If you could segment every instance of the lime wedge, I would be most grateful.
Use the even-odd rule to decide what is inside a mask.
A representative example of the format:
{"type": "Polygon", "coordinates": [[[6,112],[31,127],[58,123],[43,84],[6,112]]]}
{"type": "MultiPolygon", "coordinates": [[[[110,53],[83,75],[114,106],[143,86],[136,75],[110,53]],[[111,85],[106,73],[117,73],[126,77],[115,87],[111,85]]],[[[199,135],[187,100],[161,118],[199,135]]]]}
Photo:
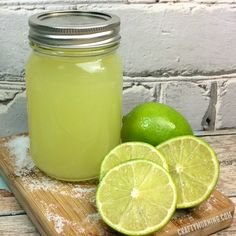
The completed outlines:
{"type": "Polygon", "coordinates": [[[168,167],[164,157],[156,150],[156,148],[148,144],[141,142],[128,142],[117,146],[107,154],[102,163],[100,173],[100,179],[112,168],[122,163],[123,162],[134,159],[143,159],[150,160],[161,166],[167,170],[168,170],[168,167]]]}
{"type": "Polygon", "coordinates": [[[199,138],[192,136],[183,136],[171,139],[157,146],[157,150],[162,153],[166,160],[169,167],[169,171],[176,186],[177,194],[177,208],[184,208],[196,206],[208,198],[215,187],[219,176],[219,163],[215,153],[212,149],[209,144],[199,138]]]}
{"type": "Polygon", "coordinates": [[[169,221],[175,210],[177,197],[175,187],[170,175],[167,171],[152,161],[138,159],[125,162],[111,169],[103,178],[98,187],[96,195],[96,202],[99,213],[105,222],[114,229],[124,234],[131,235],[145,235],[156,231],[163,227],[169,221]]]}

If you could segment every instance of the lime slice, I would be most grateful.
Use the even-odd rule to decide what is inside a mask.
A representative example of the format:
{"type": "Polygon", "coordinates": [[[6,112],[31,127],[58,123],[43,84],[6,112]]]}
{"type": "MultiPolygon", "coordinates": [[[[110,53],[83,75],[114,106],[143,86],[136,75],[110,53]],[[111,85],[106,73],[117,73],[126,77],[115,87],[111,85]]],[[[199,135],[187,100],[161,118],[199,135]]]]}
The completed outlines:
{"type": "Polygon", "coordinates": [[[158,165],[151,161],[138,159],[125,162],[111,169],[103,178],[99,185],[96,196],[96,202],[98,210],[104,221],[112,228],[122,233],[129,235],[143,235],[151,233],[158,230],[168,223],[175,210],[177,197],[174,184],[168,172],[158,165]]]}
{"type": "Polygon", "coordinates": [[[156,148],[148,144],[140,142],[128,142],[117,146],[109,153],[107,154],[102,163],[100,173],[100,179],[112,168],[122,163],[123,162],[134,159],[143,159],[150,160],[161,166],[167,170],[168,170],[168,166],[166,162],[164,157],[156,150],[156,148]]]}
{"type": "Polygon", "coordinates": [[[196,206],[208,198],[215,187],[219,176],[219,163],[215,153],[212,149],[209,144],[199,138],[192,136],[181,136],[183,137],[174,138],[161,144],[162,145],[157,146],[157,150],[162,153],[166,160],[169,167],[169,171],[176,186],[177,194],[177,208],[184,208],[196,206]]]}

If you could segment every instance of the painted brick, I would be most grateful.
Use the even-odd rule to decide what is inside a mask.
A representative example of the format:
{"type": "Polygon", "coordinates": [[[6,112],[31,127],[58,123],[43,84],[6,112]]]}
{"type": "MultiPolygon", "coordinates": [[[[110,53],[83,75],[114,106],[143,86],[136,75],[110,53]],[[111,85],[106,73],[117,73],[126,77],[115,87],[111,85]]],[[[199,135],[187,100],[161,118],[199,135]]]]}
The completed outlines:
{"type": "Polygon", "coordinates": [[[38,6],[43,4],[44,5],[50,5],[54,4],[56,5],[61,4],[59,5],[70,4],[102,4],[106,3],[113,4],[121,3],[126,4],[126,3],[133,4],[131,3],[138,4],[150,4],[171,3],[187,3],[212,4],[232,4],[236,3],[236,0],[0,0],[0,6],[18,6],[18,7],[22,5],[26,6],[27,5],[36,5],[38,6]]]}
{"type": "Polygon", "coordinates": [[[159,87],[161,87],[156,83],[141,83],[143,84],[137,83],[126,83],[128,82],[124,83],[123,98],[123,113],[124,115],[128,113],[130,111],[136,106],[141,103],[153,101],[156,101],[158,96],[157,91],[159,91],[159,87]]]}
{"type": "Polygon", "coordinates": [[[194,130],[201,130],[203,129],[202,125],[202,121],[204,116],[207,111],[209,105],[210,97],[209,98],[210,92],[210,83],[208,82],[192,83],[194,82],[185,82],[168,82],[162,84],[161,93],[161,97],[160,101],[174,108],[178,111],[185,116],[185,118],[189,121],[191,125],[194,130]]]}
{"type": "Polygon", "coordinates": [[[128,0],[128,3],[150,3],[148,4],[152,3],[155,3],[159,0],[128,0]]]}
{"type": "Polygon", "coordinates": [[[218,101],[216,105],[216,129],[231,128],[235,128],[236,126],[236,79],[232,80],[224,81],[219,81],[218,84],[218,101]]]}
{"type": "Polygon", "coordinates": [[[13,100],[16,95],[17,94],[24,91],[25,89],[25,84],[23,83],[17,83],[1,82],[0,85],[0,103],[6,103],[10,101],[11,100],[13,100]]]}
{"type": "Polygon", "coordinates": [[[22,8],[31,6],[20,6],[19,10],[0,9],[0,35],[4,35],[0,40],[0,73],[16,75],[22,74],[29,51],[27,35],[28,31],[27,20],[28,16],[39,11],[59,8],[66,9],[95,10],[111,12],[117,14],[121,17],[122,27],[121,26],[122,42],[120,50],[123,59],[125,74],[129,76],[163,76],[180,74],[184,75],[199,74],[208,74],[230,72],[234,71],[236,67],[236,47],[232,47],[236,40],[236,23],[235,18],[236,10],[233,6],[228,4],[218,5],[202,5],[189,3],[169,4],[100,4],[42,5],[36,5],[27,10],[22,8]]]}
{"type": "Polygon", "coordinates": [[[236,2],[236,0],[159,0],[158,3],[190,3],[207,4],[235,4],[236,2]]]}
{"type": "MultiPolygon", "coordinates": [[[[0,73],[10,75],[21,75],[24,68],[27,57],[29,52],[27,34],[27,23],[26,18],[28,18],[31,13],[27,11],[23,11],[17,12],[13,15],[13,11],[2,10],[0,12],[0,36],[1,34],[0,43],[0,51],[1,49],[0,58],[0,73]]],[[[6,76],[6,78],[11,78],[16,79],[10,76],[6,76]]]]}
{"type": "MultiPolygon", "coordinates": [[[[121,3],[126,3],[129,1],[127,0],[0,0],[0,5],[4,6],[14,6],[19,5],[17,6],[24,5],[37,5],[42,4],[47,5],[58,4],[62,5],[69,4],[101,4],[108,3],[112,4],[121,3]]],[[[144,2],[147,1],[151,1],[149,0],[143,0],[144,2]]]]}
{"type": "Polygon", "coordinates": [[[16,95],[15,99],[10,102],[6,105],[4,105],[0,104],[0,137],[7,136],[12,134],[26,132],[27,130],[27,122],[26,107],[26,103],[25,92],[16,95]]]}
{"type": "Polygon", "coordinates": [[[4,102],[10,100],[12,100],[15,96],[17,93],[17,91],[11,90],[9,91],[5,90],[0,90],[0,102],[4,102]]]}
{"type": "MultiPolygon", "coordinates": [[[[154,77],[124,77],[123,106],[123,115],[127,114],[132,108],[141,103],[151,101],[163,102],[173,107],[184,115],[190,122],[194,130],[203,130],[203,122],[206,117],[215,117],[210,113],[214,110],[208,108],[211,106],[215,107],[216,97],[210,96],[213,85],[218,82],[218,102],[216,105],[216,129],[236,127],[236,107],[235,103],[236,85],[236,75],[223,75],[225,76],[185,77],[156,78],[154,77]]],[[[27,131],[27,123],[26,104],[25,93],[21,93],[25,88],[25,83],[5,82],[0,82],[0,95],[3,103],[0,102],[0,136],[4,136],[16,133],[27,131]]],[[[205,127],[209,129],[213,127],[205,127]]]]}

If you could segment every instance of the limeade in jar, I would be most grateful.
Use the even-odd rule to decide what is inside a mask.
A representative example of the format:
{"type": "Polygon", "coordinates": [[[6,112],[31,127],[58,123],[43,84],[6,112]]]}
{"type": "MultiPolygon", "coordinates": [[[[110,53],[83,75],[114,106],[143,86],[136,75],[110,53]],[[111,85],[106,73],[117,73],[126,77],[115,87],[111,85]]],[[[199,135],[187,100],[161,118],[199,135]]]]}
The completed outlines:
{"type": "Polygon", "coordinates": [[[120,142],[121,110],[122,78],[121,58],[116,54],[117,43],[106,48],[101,46],[93,49],[87,48],[83,49],[51,48],[34,42],[31,44],[33,51],[28,61],[26,69],[26,77],[28,108],[28,116],[30,139],[30,149],[32,157],[37,167],[50,176],[63,180],[78,181],[96,178],[99,173],[100,165],[105,155],[120,142]]]}

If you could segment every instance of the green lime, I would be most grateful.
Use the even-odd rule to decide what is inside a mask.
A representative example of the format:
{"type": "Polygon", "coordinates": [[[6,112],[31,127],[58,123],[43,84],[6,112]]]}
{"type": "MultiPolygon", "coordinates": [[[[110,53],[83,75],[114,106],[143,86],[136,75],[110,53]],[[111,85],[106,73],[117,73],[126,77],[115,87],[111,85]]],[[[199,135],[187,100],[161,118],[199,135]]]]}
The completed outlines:
{"type": "Polygon", "coordinates": [[[96,202],[99,213],[105,222],[114,229],[124,234],[131,235],[143,235],[151,233],[158,230],[168,223],[175,210],[177,197],[174,184],[168,172],[152,161],[138,159],[125,162],[111,169],[104,177],[100,183],[96,195],[96,202]]]}
{"type": "Polygon", "coordinates": [[[164,157],[156,150],[156,148],[148,144],[140,142],[128,142],[120,145],[116,147],[109,153],[107,155],[104,159],[101,166],[100,177],[100,179],[111,169],[116,166],[122,163],[123,162],[133,159],[143,159],[150,160],[161,166],[167,170],[168,170],[168,167],[164,157]]]}
{"type": "Polygon", "coordinates": [[[212,149],[209,144],[199,138],[192,136],[184,136],[176,138],[167,141],[157,146],[157,150],[161,152],[165,158],[169,167],[169,171],[176,186],[177,194],[177,208],[184,208],[196,206],[208,198],[212,192],[216,185],[219,175],[219,162],[216,155],[212,149]]]}
{"type": "Polygon", "coordinates": [[[123,142],[132,141],[140,141],[145,142],[151,144],[155,146],[171,138],[184,135],[189,135],[193,134],[191,127],[185,118],[178,112],[172,108],[164,104],[151,102],[149,103],[144,103],[136,107],[129,113],[123,118],[123,124],[121,132],[121,137],[123,142]]]}

